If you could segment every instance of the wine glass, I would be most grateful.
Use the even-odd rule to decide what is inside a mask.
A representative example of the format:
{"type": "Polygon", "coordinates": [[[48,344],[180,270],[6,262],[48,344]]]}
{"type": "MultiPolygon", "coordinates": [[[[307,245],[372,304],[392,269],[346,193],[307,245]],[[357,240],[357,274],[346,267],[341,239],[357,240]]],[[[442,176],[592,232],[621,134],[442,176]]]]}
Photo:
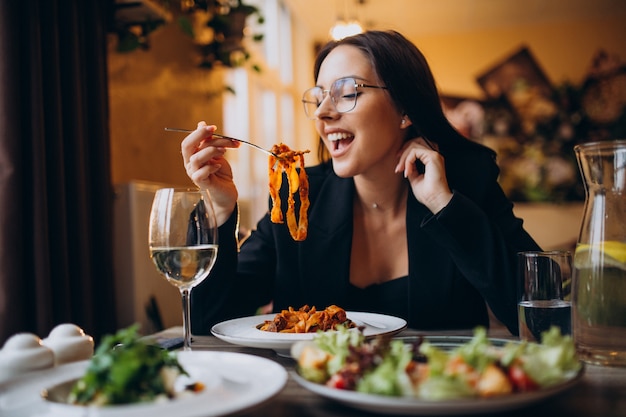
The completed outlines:
{"type": "Polygon", "coordinates": [[[216,260],[218,247],[216,218],[208,190],[164,188],[156,191],[150,215],[149,234],[149,246],[150,256],[158,271],[173,285],[179,288],[182,298],[184,338],[183,350],[191,350],[190,295],[192,289],[203,281],[209,274],[216,260]]]}

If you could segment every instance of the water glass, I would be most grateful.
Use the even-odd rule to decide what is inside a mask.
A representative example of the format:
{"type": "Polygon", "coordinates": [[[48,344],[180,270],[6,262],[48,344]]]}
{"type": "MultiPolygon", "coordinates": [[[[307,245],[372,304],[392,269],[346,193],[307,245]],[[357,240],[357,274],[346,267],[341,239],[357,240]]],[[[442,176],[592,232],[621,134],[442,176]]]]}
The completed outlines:
{"type": "Polygon", "coordinates": [[[572,266],[572,257],[570,251],[530,251],[518,253],[519,281],[521,292],[518,303],[518,312],[519,334],[521,340],[541,342],[541,334],[549,330],[551,326],[557,326],[563,334],[571,334],[571,302],[570,297],[572,266]]]}

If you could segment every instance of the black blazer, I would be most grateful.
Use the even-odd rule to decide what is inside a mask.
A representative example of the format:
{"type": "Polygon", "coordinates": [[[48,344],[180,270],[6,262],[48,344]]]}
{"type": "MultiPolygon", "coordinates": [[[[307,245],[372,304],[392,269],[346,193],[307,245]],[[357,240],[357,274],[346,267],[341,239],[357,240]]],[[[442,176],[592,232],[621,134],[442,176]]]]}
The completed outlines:
{"type": "MultiPolygon", "coordinates": [[[[408,326],[417,329],[460,329],[489,324],[486,302],[513,334],[517,334],[517,306],[516,255],[517,251],[541,249],[523,229],[522,220],[515,217],[512,211],[513,205],[506,197],[497,182],[499,171],[492,154],[478,148],[446,156],[447,178],[454,195],[448,206],[434,215],[409,192],[407,204],[407,232],[409,259],[408,326]]],[[[214,323],[230,318],[252,315],[259,307],[273,300],[274,312],[307,304],[322,309],[334,303],[350,311],[350,301],[346,297],[348,286],[353,220],[354,181],[335,176],[330,163],[307,168],[310,185],[310,198],[308,238],[298,243],[290,237],[286,224],[271,224],[268,211],[238,252],[235,236],[238,215],[234,212],[229,221],[220,227],[218,260],[209,278],[192,291],[192,322],[194,334],[207,334],[214,323]]]]}

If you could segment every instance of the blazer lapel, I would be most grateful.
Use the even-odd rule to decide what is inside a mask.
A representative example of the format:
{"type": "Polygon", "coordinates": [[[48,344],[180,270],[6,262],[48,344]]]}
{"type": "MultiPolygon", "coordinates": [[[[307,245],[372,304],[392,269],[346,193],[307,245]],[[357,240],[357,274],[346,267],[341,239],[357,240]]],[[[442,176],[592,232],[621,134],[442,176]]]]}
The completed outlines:
{"type": "Polygon", "coordinates": [[[341,294],[348,284],[353,221],[353,206],[354,184],[352,179],[344,179],[332,174],[327,176],[310,207],[308,237],[301,243],[299,252],[300,264],[304,266],[301,277],[301,287],[310,292],[316,294],[316,298],[327,298],[324,304],[330,304],[334,302],[324,294],[341,294]]]}
{"type": "Polygon", "coordinates": [[[437,276],[438,263],[440,259],[433,247],[433,241],[426,235],[421,226],[423,220],[428,216],[432,215],[429,210],[415,199],[414,195],[410,191],[407,203],[407,241],[409,257],[409,322],[420,323],[420,312],[431,311],[430,306],[438,302],[437,298],[431,291],[430,285],[426,285],[437,276]]]}

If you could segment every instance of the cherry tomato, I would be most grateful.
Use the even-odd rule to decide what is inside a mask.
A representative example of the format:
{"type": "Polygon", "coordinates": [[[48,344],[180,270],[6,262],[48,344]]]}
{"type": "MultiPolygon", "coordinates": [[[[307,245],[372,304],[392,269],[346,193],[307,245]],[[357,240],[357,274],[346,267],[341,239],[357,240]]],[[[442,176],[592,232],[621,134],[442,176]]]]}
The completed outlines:
{"type": "Polygon", "coordinates": [[[326,383],[326,385],[332,388],[341,389],[347,389],[346,383],[345,379],[341,376],[337,374],[334,374],[326,383]]]}
{"type": "Polygon", "coordinates": [[[515,365],[510,366],[508,370],[508,377],[512,383],[515,390],[520,392],[531,391],[537,390],[539,387],[537,383],[526,373],[520,365],[513,364],[515,365]]]}

